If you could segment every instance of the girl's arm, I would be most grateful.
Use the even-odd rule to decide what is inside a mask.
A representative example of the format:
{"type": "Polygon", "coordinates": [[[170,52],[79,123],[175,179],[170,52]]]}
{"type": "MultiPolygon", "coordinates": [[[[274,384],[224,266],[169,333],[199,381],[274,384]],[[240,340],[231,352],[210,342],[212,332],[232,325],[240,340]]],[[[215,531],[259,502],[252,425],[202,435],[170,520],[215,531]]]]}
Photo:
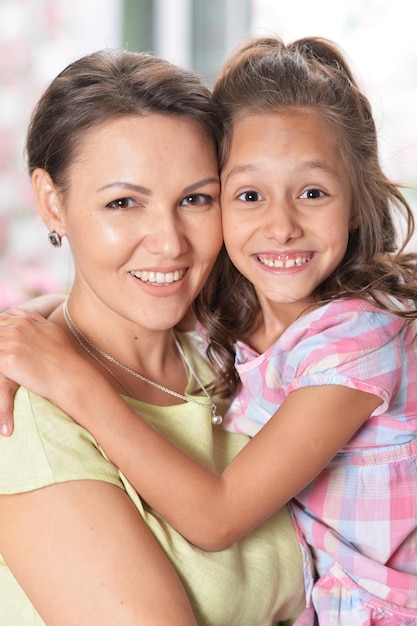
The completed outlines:
{"type": "Polygon", "coordinates": [[[110,389],[98,386],[94,390],[101,405],[100,420],[94,420],[94,403],[88,408],[86,384],[80,380],[76,386],[78,390],[69,404],[73,405],[70,414],[95,436],[113,461],[131,481],[142,497],[192,543],[205,550],[212,551],[222,550],[249,532],[286,503],[313,480],[365,421],[381,401],[377,396],[339,386],[312,387],[294,391],[271,419],[235,458],[219,477],[213,474],[190,459],[134,415],[123,401],[110,389]],[[115,433],[113,424],[116,420],[118,425],[115,433]]]}
{"type": "Polygon", "coordinates": [[[35,316],[33,321],[24,313],[23,317],[11,318],[8,329],[4,321],[0,323],[0,371],[54,402],[94,435],[115,465],[119,467],[146,501],[191,542],[206,550],[223,549],[253,529],[294,496],[320,472],[381,402],[377,396],[343,387],[331,385],[301,389],[293,392],[267,424],[229,465],[221,476],[216,476],[189,458],[138,417],[102,377],[98,371],[74,352],[62,331],[53,325],[35,316]],[[93,418],[100,406],[100,419],[93,418]]]}
{"type": "Polygon", "coordinates": [[[183,587],[171,565],[125,492],[115,485],[95,480],[80,480],[56,484],[26,493],[0,496],[0,552],[20,585],[45,622],[57,626],[72,626],[76,624],[99,624],[103,626],[148,624],[164,626],[170,624],[197,625],[183,587]]]}

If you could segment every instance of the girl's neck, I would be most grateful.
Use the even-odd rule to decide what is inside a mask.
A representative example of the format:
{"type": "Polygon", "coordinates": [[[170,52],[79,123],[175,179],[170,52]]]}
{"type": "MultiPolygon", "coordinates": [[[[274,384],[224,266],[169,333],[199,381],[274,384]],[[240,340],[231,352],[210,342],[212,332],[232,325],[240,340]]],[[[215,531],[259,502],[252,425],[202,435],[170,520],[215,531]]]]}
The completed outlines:
{"type": "Polygon", "coordinates": [[[260,354],[268,350],[295,321],[315,308],[315,304],[300,303],[298,307],[283,305],[274,306],[270,304],[262,306],[258,324],[249,335],[246,341],[250,346],[260,354]]]}

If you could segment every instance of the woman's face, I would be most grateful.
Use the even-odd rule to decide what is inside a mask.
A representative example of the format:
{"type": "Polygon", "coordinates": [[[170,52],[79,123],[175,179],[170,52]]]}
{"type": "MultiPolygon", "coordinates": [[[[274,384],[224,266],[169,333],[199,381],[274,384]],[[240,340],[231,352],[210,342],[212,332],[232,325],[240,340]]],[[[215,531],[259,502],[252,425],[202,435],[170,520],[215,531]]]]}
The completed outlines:
{"type": "Polygon", "coordinates": [[[72,298],[81,294],[84,302],[86,298],[110,309],[118,315],[146,328],[157,330],[170,328],[182,319],[208,276],[222,243],[218,174],[215,147],[196,123],[177,116],[150,114],[111,120],[87,132],[77,158],[70,170],[70,189],[66,196],[62,219],[63,229],[69,240],[76,269],[72,298]]]}

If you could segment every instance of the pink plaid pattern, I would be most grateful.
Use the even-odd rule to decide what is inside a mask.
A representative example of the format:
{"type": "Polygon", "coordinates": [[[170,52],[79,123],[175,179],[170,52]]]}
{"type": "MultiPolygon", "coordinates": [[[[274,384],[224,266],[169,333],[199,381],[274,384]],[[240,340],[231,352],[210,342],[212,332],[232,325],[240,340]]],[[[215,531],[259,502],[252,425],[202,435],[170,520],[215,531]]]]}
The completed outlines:
{"type": "MultiPolygon", "coordinates": [[[[329,465],[291,504],[295,519],[312,552],[318,575],[311,596],[311,605],[299,619],[297,626],[325,625],[368,626],[405,626],[417,623],[417,347],[413,340],[417,330],[416,326],[406,326],[400,318],[361,300],[334,301],[300,318],[261,356],[240,342],[237,347],[237,367],[243,386],[232,404],[225,421],[226,429],[254,435],[277,409],[290,392],[300,387],[328,384],[340,384],[375,394],[381,398],[381,405],[329,465]]],[[[313,581],[306,580],[307,590],[313,581]]]]}

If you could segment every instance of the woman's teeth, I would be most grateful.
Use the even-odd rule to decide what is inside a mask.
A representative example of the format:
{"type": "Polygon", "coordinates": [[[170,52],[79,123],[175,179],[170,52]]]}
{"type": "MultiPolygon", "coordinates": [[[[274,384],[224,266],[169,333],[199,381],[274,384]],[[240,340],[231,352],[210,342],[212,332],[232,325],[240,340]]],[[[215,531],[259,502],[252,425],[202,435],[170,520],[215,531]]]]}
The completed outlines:
{"type": "Polygon", "coordinates": [[[175,270],[174,272],[162,273],[164,272],[142,271],[132,271],[129,273],[142,281],[160,285],[170,284],[179,280],[185,275],[186,270],[175,270]]]}

